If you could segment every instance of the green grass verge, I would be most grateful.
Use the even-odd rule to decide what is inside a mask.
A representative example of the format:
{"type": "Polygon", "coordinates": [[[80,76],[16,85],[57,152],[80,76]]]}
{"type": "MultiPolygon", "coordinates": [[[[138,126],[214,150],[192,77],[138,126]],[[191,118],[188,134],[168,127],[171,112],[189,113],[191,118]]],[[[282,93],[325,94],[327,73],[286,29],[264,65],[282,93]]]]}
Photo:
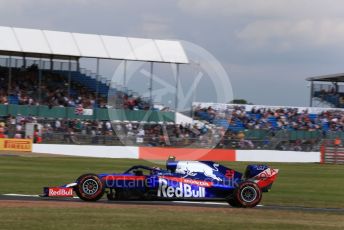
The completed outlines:
{"type": "MultiPolygon", "coordinates": [[[[79,207],[64,208],[63,202],[59,205],[43,205],[30,207],[22,206],[9,206],[3,205],[0,211],[0,229],[70,229],[138,229],[142,230],[147,229],[232,229],[238,228],[251,229],[344,229],[344,217],[342,213],[329,213],[251,209],[226,209],[171,207],[157,207],[153,206],[145,207],[126,207],[114,204],[101,207],[89,204],[79,207]]],[[[1,181],[0,194],[10,193],[37,194],[41,193],[43,186],[59,185],[74,181],[79,175],[89,172],[99,173],[110,172],[122,172],[132,165],[139,164],[152,165],[156,164],[139,160],[65,157],[36,156],[32,157],[18,156],[0,156],[0,175],[1,181]]],[[[270,193],[263,193],[262,205],[285,205],[296,206],[344,208],[344,165],[294,164],[278,164],[272,163],[272,167],[280,169],[280,174],[270,193]]],[[[224,164],[242,172],[248,163],[226,163],[224,164]]]]}
{"type": "Polygon", "coordinates": [[[344,216],[339,214],[329,213],[306,213],[291,211],[283,211],[236,209],[221,209],[221,210],[209,208],[205,210],[196,208],[190,209],[172,208],[168,209],[151,206],[153,207],[111,208],[75,208],[54,208],[50,207],[44,208],[8,208],[0,209],[0,228],[3,230],[22,230],[20,229],[33,230],[47,229],[51,230],[70,229],[76,230],[113,229],[117,230],[126,229],[136,229],[140,230],[151,229],[177,230],[190,229],[204,230],[213,229],[277,229],[281,230],[300,229],[344,229],[344,216]]]}

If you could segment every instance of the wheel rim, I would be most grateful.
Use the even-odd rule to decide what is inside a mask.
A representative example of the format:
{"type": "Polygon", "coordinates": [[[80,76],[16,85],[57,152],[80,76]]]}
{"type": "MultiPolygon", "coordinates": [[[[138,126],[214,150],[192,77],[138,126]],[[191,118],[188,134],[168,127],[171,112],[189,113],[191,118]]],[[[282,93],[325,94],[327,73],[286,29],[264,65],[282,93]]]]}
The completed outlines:
{"type": "Polygon", "coordinates": [[[88,195],[93,195],[97,192],[99,187],[97,181],[96,181],[93,179],[88,179],[83,183],[82,188],[84,193],[88,195]]]}
{"type": "Polygon", "coordinates": [[[249,203],[254,201],[257,197],[257,193],[256,189],[250,186],[246,186],[248,187],[244,187],[241,192],[241,197],[243,201],[249,203]]]}

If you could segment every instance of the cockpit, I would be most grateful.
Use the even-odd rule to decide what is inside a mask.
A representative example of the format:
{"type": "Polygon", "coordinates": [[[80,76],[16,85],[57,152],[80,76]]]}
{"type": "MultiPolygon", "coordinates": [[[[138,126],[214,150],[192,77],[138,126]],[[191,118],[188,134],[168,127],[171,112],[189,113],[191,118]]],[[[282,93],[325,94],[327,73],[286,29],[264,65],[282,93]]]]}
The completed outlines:
{"type": "Polygon", "coordinates": [[[165,170],[164,170],[158,167],[150,167],[139,165],[129,168],[126,172],[125,170],[124,174],[131,174],[137,176],[146,176],[158,174],[162,173],[166,173],[169,171],[165,170]]]}

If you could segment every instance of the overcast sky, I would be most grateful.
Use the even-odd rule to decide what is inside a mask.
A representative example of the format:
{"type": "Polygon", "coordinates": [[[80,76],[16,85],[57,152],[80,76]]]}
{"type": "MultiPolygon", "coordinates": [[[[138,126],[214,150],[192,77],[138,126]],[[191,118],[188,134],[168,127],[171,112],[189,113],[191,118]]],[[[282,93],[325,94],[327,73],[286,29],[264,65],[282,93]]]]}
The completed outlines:
{"type": "Polygon", "coordinates": [[[0,0],[0,21],[2,26],[9,26],[56,30],[87,33],[95,33],[111,35],[184,40],[192,42],[201,46],[213,54],[225,68],[231,80],[235,98],[243,98],[257,104],[306,106],[309,102],[309,91],[305,78],[311,76],[344,72],[344,1],[339,0],[173,0],[75,0],[0,0]]]}

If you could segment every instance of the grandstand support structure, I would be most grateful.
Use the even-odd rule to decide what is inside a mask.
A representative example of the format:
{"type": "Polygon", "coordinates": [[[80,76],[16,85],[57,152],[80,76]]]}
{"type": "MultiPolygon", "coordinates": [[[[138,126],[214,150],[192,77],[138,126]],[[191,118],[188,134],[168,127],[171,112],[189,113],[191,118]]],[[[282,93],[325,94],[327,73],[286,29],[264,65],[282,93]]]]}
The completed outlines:
{"type": "Polygon", "coordinates": [[[123,71],[123,86],[126,91],[127,85],[127,60],[124,60],[123,71]]]}
{"type": "MultiPolygon", "coordinates": [[[[71,59],[69,59],[68,66],[68,97],[70,97],[71,93],[71,80],[72,64],[71,59]]],[[[39,68],[41,72],[42,69],[43,68],[39,68]]]]}
{"type": "Polygon", "coordinates": [[[313,99],[314,87],[314,83],[315,82],[311,81],[310,86],[310,102],[309,106],[312,107],[313,105],[313,99]]]}
{"type": "Polygon", "coordinates": [[[10,94],[11,87],[12,75],[12,58],[13,57],[9,56],[8,62],[5,63],[8,65],[9,70],[8,75],[9,79],[8,84],[8,88],[7,93],[10,94]]]}
{"type": "Polygon", "coordinates": [[[100,61],[98,57],[96,60],[96,101],[98,101],[99,93],[99,80],[100,82],[99,75],[99,70],[100,64],[99,60],[100,61]]]}
{"type": "MultiPolygon", "coordinates": [[[[38,100],[40,104],[42,101],[42,92],[41,88],[42,82],[42,61],[40,58],[38,66],[38,89],[39,98],[38,100]]],[[[68,96],[70,96],[70,82],[68,82],[68,96]]]]}
{"type": "Polygon", "coordinates": [[[176,81],[175,92],[176,92],[175,97],[175,109],[177,113],[178,109],[178,101],[179,85],[179,65],[176,64],[176,68],[175,75],[176,75],[175,77],[176,81]]]}
{"type": "Polygon", "coordinates": [[[150,95],[149,97],[151,108],[153,105],[153,93],[152,95],[153,89],[153,84],[154,64],[152,61],[150,64],[150,79],[149,94],[150,95]]]}

